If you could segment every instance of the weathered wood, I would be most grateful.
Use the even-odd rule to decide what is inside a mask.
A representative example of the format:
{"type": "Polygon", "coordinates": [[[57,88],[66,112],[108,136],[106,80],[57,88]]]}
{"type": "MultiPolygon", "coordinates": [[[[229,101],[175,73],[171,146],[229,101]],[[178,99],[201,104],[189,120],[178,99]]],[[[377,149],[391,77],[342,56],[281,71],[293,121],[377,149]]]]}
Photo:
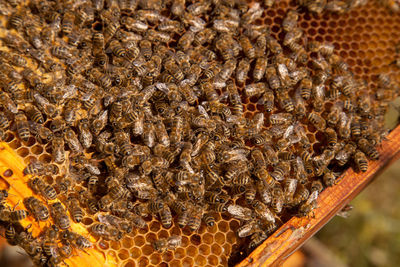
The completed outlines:
{"type": "Polygon", "coordinates": [[[284,262],[287,257],[302,245],[305,241],[311,237],[329,221],[339,211],[388,166],[400,157],[400,125],[389,134],[387,138],[378,149],[381,155],[378,161],[369,162],[369,167],[366,173],[357,173],[351,168],[344,172],[337,185],[326,189],[322,192],[318,199],[318,207],[310,216],[302,218],[293,217],[258,247],[245,259],[236,267],[249,266],[278,266],[284,262]]]}

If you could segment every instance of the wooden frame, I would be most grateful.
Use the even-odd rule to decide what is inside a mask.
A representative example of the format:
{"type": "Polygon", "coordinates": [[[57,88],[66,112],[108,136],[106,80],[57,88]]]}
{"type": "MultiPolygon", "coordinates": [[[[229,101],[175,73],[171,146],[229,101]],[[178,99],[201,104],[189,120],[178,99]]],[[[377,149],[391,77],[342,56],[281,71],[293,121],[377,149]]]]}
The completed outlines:
{"type": "Polygon", "coordinates": [[[323,191],[318,199],[318,208],[314,211],[314,215],[302,218],[293,217],[283,225],[279,229],[252,252],[249,256],[236,266],[238,267],[247,266],[279,266],[295,251],[307,240],[315,234],[320,229],[363,189],[388,166],[400,157],[400,125],[388,135],[386,142],[385,140],[378,149],[380,152],[380,159],[377,161],[369,162],[369,167],[366,173],[357,173],[351,168],[344,172],[340,181],[338,184],[323,191]]]}

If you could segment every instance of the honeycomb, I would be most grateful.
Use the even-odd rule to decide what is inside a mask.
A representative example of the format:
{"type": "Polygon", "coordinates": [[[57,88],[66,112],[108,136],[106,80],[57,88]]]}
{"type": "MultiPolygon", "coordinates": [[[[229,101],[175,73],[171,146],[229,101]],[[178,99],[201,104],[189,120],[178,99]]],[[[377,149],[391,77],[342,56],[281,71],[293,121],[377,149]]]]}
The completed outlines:
{"type": "MultiPolygon", "coordinates": [[[[165,229],[157,218],[145,218],[147,225],[146,229],[136,229],[119,241],[108,241],[97,237],[95,246],[104,253],[105,257],[116,258],[120,266],[222,266],[233,265],[245,257],[249,251],[243,250],[243,244],[246,240],[237,238],[236,231],[240,225],[239,221],[223,214],[216,214],[216,226],[206,227],[203,223],[197,232],[192,232],[185,228],[179,228],[175,217],[171,228],[165,229]],[[173,251],[168,251],[163,253],[155,252],[151,244],[157,239],[168,237],[172,235],[182,235],[182,246],[173,251]]],[[[349,65],[357,80],[366,80],[373,88],[377,88],[377,75],[384,73],[398,79],[399,71],[392,63],[396,57],[395,45],[400,41],[400,15],[391,13],[385,8],[372,0],[364,6],[358,7],[343,14],[329,13],[313,14],[301,9],[298,25],[303,29],[308,39],[317,41],[333,43],[337,52],[349,65]]],[[[26,165],[36,159],[45,162],[51,162],[51,144],[41,144],[31,137],[27,143],[22,143],[12,131],[8,131],[5,141],[23,158],[26,165]]],[[[269,25],[273,36],[282,41],[285,33],[281,30],[281,24],[288,9],[298,9],[296,1],[276,1],[273,7],[265,9],[262,19],[255,23],[269,25]]],[[[242,94],[242,101],[245,106],[245,116],[250,118],[257,112],[263,112],[263,106],[258,103],[258,99],[248,98],[242,94]]],[[[314,144],[313,148],[318,149],[318,142],[321,138],[321,133],[310,127],[307,134],[314,144]]],[[[57,185],[63,178],[62,173],[66,167],[60,166],[60,173],[57,177],[45,176],[45,180],[50,184],[57,185]]],[[[90,214],[86,214],[82,222],[88,229],[94,221],[90,214]]]]}

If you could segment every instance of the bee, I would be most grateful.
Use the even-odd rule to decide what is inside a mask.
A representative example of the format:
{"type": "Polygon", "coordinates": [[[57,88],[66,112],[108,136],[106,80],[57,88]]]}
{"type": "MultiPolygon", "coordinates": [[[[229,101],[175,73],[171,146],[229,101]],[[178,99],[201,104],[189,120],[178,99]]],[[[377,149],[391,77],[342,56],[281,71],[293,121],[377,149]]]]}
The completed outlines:
{"type": "Polygon", "coordinates": [[[76,233],[68,230],[66,230],[61,233],[61,235],[62,239],[67,240],[76,246],[77,248],[82,249],[88,249],[88,248],[92,247],[92,243],[87,239],[79,234],[76,233]]]}
{"type": "Polygon", "coordinates": [[[278,90],[281,86],[281,82],[277,74],[276,73],[276,69],[272,66],[268,67],[267,67],[265,74],[266,79],[267,78],[270,88],[274,90],[274,91],[278,90]]]}
{"type": "Polygon", "coordinates": [[[250,250],[251,249],[255,248],[260,244],[267,238],[267,234],[260,230],[261,231],[257,231],[251,235],[251,239],[248,246],[250,250]]]}
{"type": "Polygon", "coordinates": [[[10,18],[8,22],[9,26],[16,29],[17,30],[21,28],[23,24],[24,18],[24,11],[22,10],[18,11],[17,11],[12,14],[11,14],[10,18]]]}
{"type": "Polygon", "coordinates": [[[64,208],[60,202],[55,202],[51,204],[50,205],[50,211],[51,215],[53,218],[55,225],[57,225],[60,229],[65,230],[69,228],[70,226],[70,221],[65,209],[64,208]]]}
{"type": "Polygon", "coordinates": [[[250,69],[250,64],[248,60],[247,59],[244,59],[240,60],[236,69],[236,80],[240,83],[244,83],[247,77],[247,75],[250,69]]]}
{"type": "Polygon", "coordinates": [[[23,201],[25,206],[28,210],[35,218],[38,221],[46,221],[49,217],[49,212],[46,206],[43,205],[41,201],[40,201],[36,198],[32,196],[31,197],[25,198],[23,201]]]}
{"type": "Polygon", "coordinates": [[[352,143],[347,143],[344,147],[344,148],[339,151],[336,155],[335,158],[337,161],[339,166],[342,166],[346,164],[353,154],[355,152],[356,148],[352,143]]]}
{"type": "Polygon", "coordinates": [[[173,144],[179,143],[180,142],[182,138],[183,128],[183,118],[178,116],[173,119],[170,136],[170,142],[173,144]]]}
{"type": "Polygon", "coordinates": [[[239,41],[245,55],[248,59],[252,59],[255,58],[255,49],[249,38],[246,36],[243,35],[239,37],[239,41]]]}
{"type": "Polygon", "coordinates": [[[331,171],[327,171],[326,173],[325,171],[323,178],[323,182],[325,186],[329,187],[334,185],[336,181],[336,177],[334,173],[331,171]]]}
{"type": "Polygon", "coordinates": [[[302,216],[306,216],[317,207],[317,203],[316,200],[318,196],[318,191],[313,191],[309,196],[307,200],[299,207],[299,215],[302,216]]]}
{"type": "Polygon", "coordinates": [[[164,252],[168,250],[174,250],[178,247],[181,246],[182,241],[182,237],[181,236],[173,235],[168,238],[161,238],[155,241],[154,240],[153,247],[154,249],[159,252],[164,252]]]}
{"type": "Polygon", "coordinates": [[[367,155],[370,159],[374,160],[378,160],[379,158],[379,153],[376,148],[372,145],[370,143],[367,139],[363,138],[362,138],[358,140],[358,145],[359,149],[367,155]]]}
{"type": "Polygon", "coordinates": [[[72,153],[77,155],[82,153],[83,152],[83,148],[77,137],[76,133],[70,128],[66,128],[65,130],[64,128],[64,138],[66,142],[71,150],[72,153]]]}
{"type": "Polygon", "coordinates": [[[250,84],[245,86],[245,92],[248,97],[257,96],[263,94],[267,88],[266,87],[265,83],[259,82],[260,83],[256,83],[250,84]]]}
{"type": "Polygon", "coordinates": [[[312,52],[317,52],[326,57],[330,57],[333,54],[334,50],[334,45],[330,43],[323,43],[316,41],[310,41],[312,42],[308,42],[308,49],[312,52]]]}
{"type": "Polygon", "coordinates": [[[79,200],[74,196],[72,195],[68,195],[67,201],[68,203],[68,208],[73,219],[76,223],[78,223],[82,221],[83,217],[84,214],[82,209],[79,204],[79,200]]]}
{"type": "Polygon", "coordinates": [[[254,218],[254,214],[253,211],[249,208],[248,208],[238,205],[231,204],[227,206],[227,212],[233,217],[240,220],[250,220],[254,218]]]}
{"type": "Polygon", "coordinates": [[[54,105],[50,103],[47,99],[39,94],[40,93],[35,92],[33,95],[34,98],[38,108],[49,117],[52,118],[56,116],[58,114],[57,109],[54,105]]]}
{"type": "Polygon", "coordinates": [[[289,173],[290,169],[290,165],[288,162],[282,161],[280,162],[278,162],[275,167],[273,172],[271,173],[271,177],[273,177],[276,181],[280,181],[284,180],[285,174],[289,173]]]}
{"type": "Polygon", "coordinates": [[[46,127],[41,124],[36,123],[32,121],[30,121],[28,122],[30,129],[31,133],[35,135],[37,139],[38,138],[45,141],[50,141],[52,140],[54,136],[52,131],[46,127]]]}
{"type": "Polygon", "coordinates": [[[282,24],[282,26],[285,32],[289,32],[296,28],[297,27],[297,23],[299,16],[298,12],[295,10],[289,10],[286,14],[286,16],[283,21],[282,24]]]}
{"type": "Polygon", "coordinates": [[[326,122],[324,118],[323,118],[317,113],[313,111],[309,114],[308,119],[318,130],[324,130],[326,127],[326,122]]]}
{"type": "Polygon", "coordinates": [[[102,237],[107,240],[112,240],[117,241],[121,239],[122,237],[122,232],[121,232],[116,228],[110,225],[102,223],[94,223],[91,227],[90,229],[93,234],[98,236],[102,237]]]}
{"type": "Polygon", "coordinates": [[[253,72],[253,78],[257,81],[261,80],[265,73],[267,65],[268,60],[264,57],[260,57],[256,59],[256,61],[255,66],[253,72]]]}
{"type": "Polygon", "coordinates": [[[271,203],[271,209],[276,213],[281,213],[283,208],[284,200],[284,193],[280,185],[276,185],[272,188],[271,193],[272,198],[271,203]]]}
{"type": "Polygon", "coordinates": [[[14,120],[15,120],[17,131],[19,137],[22,141],[27,142],[30,136],[29,125],[27,119],[27,118],[23,112],[18,112],[15,116],[14,120]]]}
{"type": "Polygon", "coordinates": [[[294,59],[296,62],[296,56],[299,60],[299,62],[300,62],[305,59],[301,58],[302,59],[299,58],[301,53],[305,53],[304,47],[297,43],[296,42],[301,39],[301,38],[303,35],[303,30],[299,28],[294,28],[294,29],[286,33],[284,37],[283,44],[284,45],[290,48],[290,50],[296,53],[298,53],[297,54],[294,59]]]}
{"type": "Polygon", "coordinates": [[[326,133],[328,147],[334,148],[336,146],[338,138],[337,139],[337,134],[335,130],[331,128],[326,128],[325,131],[325,135],[326,133]]]}
{"type": "Polygon", "coordinates": [[[314,85],[312,89],[313,103],[314,109],[317,111],[321,111],[322,108],[324,103],[325,97],[325,86],[322,84],[318,85],[314,85]]]}
{"type": "Polygon", "coordinates": [[[133,228],[133,224],[127,220],[121,218],[113,215],[108,214],[104,215],[100,214],[98,216],[99,222],[114,227],[124,233],[128,233],[132,232],[133,228]]]}
{"type": "Polygon", "coordinates": [[[287,112],[292,112],[294,109],[294,104],[292,99],[286,91],[282,92],[280,92],[277,94],[277,98],[279,102],[281,107],[287,112]]]}
{"type": "Polygon", "coordinates": [[[36,177],[29,180],[28,183],[29,186],[34,192],[39,193],[45,198],[49,200],[52,200],[56,198],[57,197],[57,193],[53,186],[49,185],[46,185],[41,179],[36,177]]]}
{"type": "Polygon", "coordinates": [[[5,129],[6,129],[10,126],[10,122],[7,117],[3,112],[0,112],[0,128],[5,129]]]}
{"type": "Polygon", "coordinates": [[[347,116],[345,112],[341,112],[339,116],[338,131],[339,136],[344,139],[348,139],[350,137],[351,131],[351,125],[352,117],[351,113],[350,116],[347,116]]]}
{"type": "Polygon", "coordinates": [[[281,53],[282,52],[282,48],[278,41],[273,37],[271,35],[267,35],[266,37],[267,43],[267,47],[272,53],[273,54],[277,55],[281,53]]]}
{"type": "Polygon", "coordinates": [[[164,205],[164,207],[159,213],[160,219],[162,223],[162,225],[166,228],[170,228],[172,225],[172,216],[170,208],[166,205],[164,205]]]}

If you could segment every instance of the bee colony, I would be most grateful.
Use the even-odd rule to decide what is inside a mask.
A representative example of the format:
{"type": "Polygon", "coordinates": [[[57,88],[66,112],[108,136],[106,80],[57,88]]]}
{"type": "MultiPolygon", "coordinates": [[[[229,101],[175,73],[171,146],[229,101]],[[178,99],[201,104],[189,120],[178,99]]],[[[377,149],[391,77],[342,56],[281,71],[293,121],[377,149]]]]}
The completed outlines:
{"type": "Polygon", "coordinates": [[[395,41],[399,41],[400,16],[386,16],[388,10],[382,5],[372,24],[395,25],[390,30],[380,25],[381,33],[375,33],[370,25],[363,27],[376,5],[365,1],[269,1],[249,3],[245,1],[100,1],[8,1],[0,3],[1,30],[0,65],[1,81],[0,104],[0,135],[28,164],[23,173],[32,192],[15,207],[7,204],[7,190],[2,191],[0,217],[8,243],[22,246],[38,265],[58,266],[92,248],[117,258],[122,266],[172,265],[223,266],[236,263],[292,216],[308,216],[316,207],[319,193],[326,187],[333,186],[342,171],[351,166],[362,172],[368,169],[368,161],[380,158],[376,147],[385,135],[384,116],[390,102],[397,97],[399,87],[391,75],[397,73],[395,41]],[[90,238],[71,229],[76,223],[88,230],[90,238]],[[30,217],[32,224],[22,228],[21,223],[30,217]],[[33,235],[32,228],[41,226],[40,233],[33,235]],[[373,43],[377,54],[368,49],[373,43]]]}

